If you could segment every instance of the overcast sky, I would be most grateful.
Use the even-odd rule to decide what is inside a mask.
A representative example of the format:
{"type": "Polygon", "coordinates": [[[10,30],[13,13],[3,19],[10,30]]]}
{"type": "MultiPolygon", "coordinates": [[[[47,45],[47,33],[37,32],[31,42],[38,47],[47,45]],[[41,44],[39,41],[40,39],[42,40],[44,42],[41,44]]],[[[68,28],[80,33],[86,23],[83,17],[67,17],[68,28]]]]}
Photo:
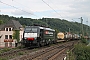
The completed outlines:
{"type": "Polygon", "coordinates": [[[75,22],[75,21],[80,23],[81,22],[79,18],[82,17],[83,19],[83,23],[88,25],[90,26],[89,22],[90,24],[90,0],[0,0],[0,14],[1,14],[17,17],[21,17],[21,16],[29,18],[35,18],[33,19],[37,18],[37,19],[45,17],[46,18],[55,18],[66,19],[66,20],[75,22]]]}

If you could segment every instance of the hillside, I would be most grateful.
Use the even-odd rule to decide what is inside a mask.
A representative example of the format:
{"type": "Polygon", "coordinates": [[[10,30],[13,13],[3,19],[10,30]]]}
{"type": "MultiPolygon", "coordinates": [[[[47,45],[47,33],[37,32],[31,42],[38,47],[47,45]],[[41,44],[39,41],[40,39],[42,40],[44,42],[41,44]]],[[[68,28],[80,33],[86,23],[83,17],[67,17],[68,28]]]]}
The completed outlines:
{"type": "MultiPolygon", "coordinates": [[[[21,17],[19,18],[11,16],[5,15],[0,15],[0,24],[6,23],[7,21],[12,20],[17,20],[18,21],[24,26],[36,24],[47,26],[54,29],[58,31],[64,32],[68,32],[69,31],[73,33],[81,33],[81,24],[76,22],[70,22],[66,20],[63,19],[63,20],[56,18],[45,18],[39,19],[25,18],[21,17]]],[[[84,31],[84,33],[85,35],[90,33],[90,30],[89,32],[90,28],[90,27],[86,25],[83,25],[84,31]]]]}

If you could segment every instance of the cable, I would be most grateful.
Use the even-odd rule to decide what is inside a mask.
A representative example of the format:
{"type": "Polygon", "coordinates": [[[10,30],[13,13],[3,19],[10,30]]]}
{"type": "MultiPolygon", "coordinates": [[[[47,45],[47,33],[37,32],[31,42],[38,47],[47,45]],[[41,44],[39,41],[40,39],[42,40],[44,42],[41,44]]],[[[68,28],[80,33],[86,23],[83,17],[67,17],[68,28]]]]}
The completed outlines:
{"type": "Polygon", "coordinates": [[[49,4],[42,0],[46,5],[47,5],[55,12],[60,16],[62,17],[57,11],[52,8],[49,4]]]}
{"type": "Polygon", "coordinates": [[[37,17],[37,16],[33,14],[23,10],[14,6],[8,4],[1,1],[0,2],[1,3],[2,3],[9,6],[22,11],[27,13],[31,15],[33,15],[37,17]]]}
{"type": "MultiPolygon", "coordinates": [[[[30,8],[22,4],[17,2],[18,1],[13,0],[12,1],[24,6],[26,8],[30,8]]],[[[33,11],[31,9],[28,10],[33,11]]]]}
{"type": "MultiPolygon", "coordinates": [[[[54,1],[50,0],[51,3],[58,9],[59,9],[58,6],[54,3],[52,2],[54,1]]],[[[62,16],[69,16],[67,15],[66,15],[62,12],[64,15],[62,16]]]]}

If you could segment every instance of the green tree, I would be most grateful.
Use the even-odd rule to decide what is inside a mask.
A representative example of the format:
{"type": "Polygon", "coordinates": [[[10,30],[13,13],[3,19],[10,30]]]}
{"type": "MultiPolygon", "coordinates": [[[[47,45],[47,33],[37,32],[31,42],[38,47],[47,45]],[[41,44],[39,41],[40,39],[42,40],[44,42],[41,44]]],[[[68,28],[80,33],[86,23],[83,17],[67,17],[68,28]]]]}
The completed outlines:
{"type": "Polygon", "coordinates": [[[0,20],[0,25],[4,23],[2,22],[4,21],[0,20]]]}
{"type": "Polygon", "coordinates": [[[20,39],[20,32],[19,34],[20,30],[14,30],[13,37],[14,40],[15,38],[17,41],[18,43],[20,39]]]}
{"type": "MultiPolygon", "coordinates": [[[[57,29],[58,31],[65,32],[67,31],[68,32],[70,27],[70,30],[72,33],[78,33],[78,34],[81,34],[81,23],[78,23],[78,22],[71,22],[64,19],[59,19],[59,18],[41,18],[41,19],[24,18],[24,17],[18,17],[18,18],[12,16],[8,16],[8,15],[0,15],[0,20],[2,20],[3,21],[3,23],[6,23],[7,21],[9,21],[9,20],[16,20],[20,22],[20,24],[25,25],[25,26],[29,26],[34,24],[44,25],[44,26],[47,26],[54,29],[57,29]]],[[[84,24],[83,24],[83,28],[85,29],[83,31],[85,34],[84,35],[88,35],[89,36],[90,34],[89,33],[90,33],[89,29],[90,30],[90,27],[84,24]],[[87,30],[87,31],[86,30],[87,30]],[[87,34],[86,34],[87,33],[87,34]]]]}

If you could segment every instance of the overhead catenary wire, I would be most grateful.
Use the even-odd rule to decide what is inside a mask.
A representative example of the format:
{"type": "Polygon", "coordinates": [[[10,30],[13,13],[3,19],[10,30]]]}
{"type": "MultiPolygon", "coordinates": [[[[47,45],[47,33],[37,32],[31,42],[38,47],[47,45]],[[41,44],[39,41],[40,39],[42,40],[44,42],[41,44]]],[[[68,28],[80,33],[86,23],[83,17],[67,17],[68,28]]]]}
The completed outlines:
{"type": "Polygon", "coordinates": [[[24,6],[26,8],[31,11],[33,10],[29,9],[29,7],[22,4],[14,0],[12,0],[12,1],[24,6]]]}
{"type": "Polygon", "coordinates": [[[37,15],[30,13],[24,10],[11,5],[3,2],[1,0],[0,3],[1,3],[14,8],[22,11],[31,15],[33,15],[37,17],[37,15]]]}
{"type": "MultiPolygon", "coordinates": [[[[51,9],[55,10],[54,11],[55,12],[59,15],[61,16],[61,15],[48,4],[44,1],[42,2],[46,3],[51,9]]],[[[18,4],[25,6],[26,8],[30,8],[20,3],[18,4]]],[[[19,3],[17,1],[13,0],[12,1],[19,3]]]]}
{"type": "MultiPolygon", "coordinates": [[[[51,3],[58,9],[59,9],[57,5],[55,3],[54,4],[52,0],[50,0],[51,3]]],[[[65,14],[63,13],[65,12],[61,12],[64,14],[63,16],[69,16],[65,14]]],[[[61,16],[62,18],[62,14],[61,16]]],[[[63,17],[63,18],[64,18],[65,17],[63,17]]]]}
{"type": "Polygon", "coordinates": [[[43,0],[42,1],[49,7],[60,16],[63,17],[54,9],[47,3],[43,0]]]}

